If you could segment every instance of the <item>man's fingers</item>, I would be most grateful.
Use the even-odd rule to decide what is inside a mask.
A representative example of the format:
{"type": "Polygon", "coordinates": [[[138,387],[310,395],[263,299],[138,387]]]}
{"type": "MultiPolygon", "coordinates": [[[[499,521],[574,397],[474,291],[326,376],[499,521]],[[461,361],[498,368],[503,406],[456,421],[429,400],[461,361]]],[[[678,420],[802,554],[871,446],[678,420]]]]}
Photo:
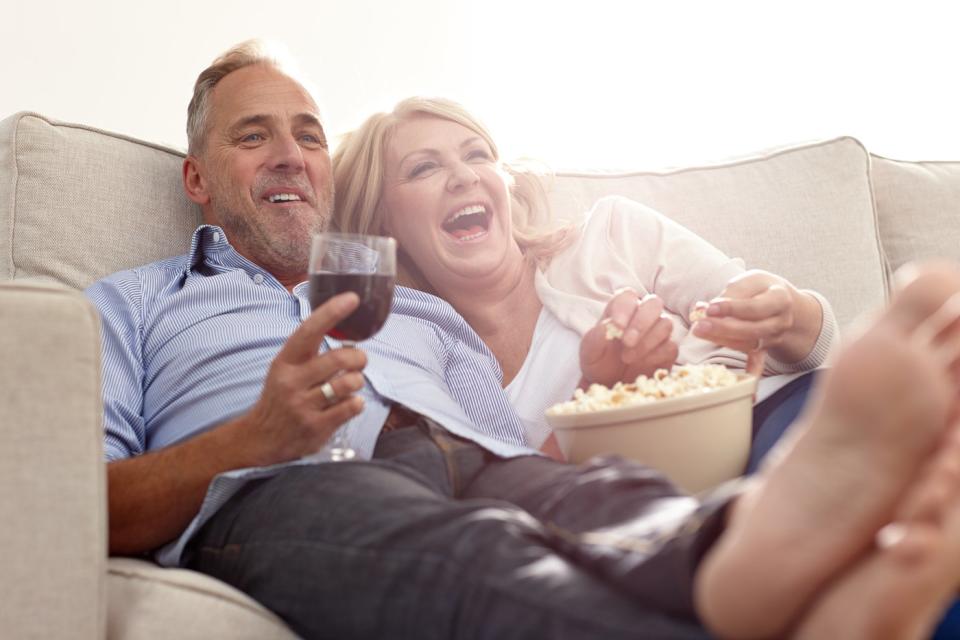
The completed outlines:
{"type": "Polygon", "coordinates": [[[344,347],[330,350],[314,357],[299,367],[301,378],[297,378],[305,388],[317,386],[325,381],[331,381],[339,372],[358,372],[365,368],[367,361],[366,353],[360,349],[349,347],[344,347]]]}
{"type": "Polygon", "coordinates": [[[338,428],[345,423],[363,411],[364,401],[361,396],[351,396],[329,407],[322,409],[317,420],[319,424],[318,429],[322,429],[325,433],[324,442],[315,448],[319,449],[328,442],[338,428]]]}
{"type": "Polygon", "coordinates": [[[294,363],[302,362],[316,355],[324,337],[334,326],[353,312],[359,304],[359,297],[354,292],[346,292],[333,297],[313,311],[311,315],[305,320],[289,338],[277,356],[278,360],[294,363]]]}
{"type": "Polygon", "coordinates": [[[326,395],[321,388],[324,384],[329,384],[336,399],[333,404],[336,404],[346,399],[361,389],[364,385],[364,379],[363,375],[357,372],[350,372],[345,374],[335,377],[320,385],[317,385],[310,390],[309,395],[309,401],[315,406],[322,408],[326,408],[333,405],[327,401],[326,395]]]}

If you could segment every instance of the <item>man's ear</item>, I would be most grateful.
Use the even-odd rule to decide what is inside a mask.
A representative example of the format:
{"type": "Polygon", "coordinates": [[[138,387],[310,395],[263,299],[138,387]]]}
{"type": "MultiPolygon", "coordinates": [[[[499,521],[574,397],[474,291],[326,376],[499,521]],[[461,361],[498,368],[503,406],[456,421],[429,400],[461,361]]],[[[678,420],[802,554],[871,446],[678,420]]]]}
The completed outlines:
{"type": "Polygon", "coordinates": [[[188,155],[185,159],[183,165],[182,174],[185,192],[190,200],[202,206],[208,205],[210,197],[207,187],[207,182],[201,171],[200,162],[194,155],[188,155]]]}

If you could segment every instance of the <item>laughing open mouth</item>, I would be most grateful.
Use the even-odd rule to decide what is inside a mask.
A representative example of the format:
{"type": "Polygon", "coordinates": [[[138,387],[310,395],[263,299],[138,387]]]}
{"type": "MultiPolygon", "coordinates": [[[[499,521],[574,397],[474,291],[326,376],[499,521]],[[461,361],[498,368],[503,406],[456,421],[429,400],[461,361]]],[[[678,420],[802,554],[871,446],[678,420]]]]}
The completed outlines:
{"type": "Polygon", "coordinates": [[[489,229],[490,217],[484,205],[470,205],[448,216],[441,226],[444,231],[461,241],[473,239],[482,235],[489,229]]]}
{"type": "Polygon", "coordinates": [[[298,202],[303,200],[300,195],[293,193],[277,193],[267,197],[266,200],[271,203],[286,202],[298,202]]]}

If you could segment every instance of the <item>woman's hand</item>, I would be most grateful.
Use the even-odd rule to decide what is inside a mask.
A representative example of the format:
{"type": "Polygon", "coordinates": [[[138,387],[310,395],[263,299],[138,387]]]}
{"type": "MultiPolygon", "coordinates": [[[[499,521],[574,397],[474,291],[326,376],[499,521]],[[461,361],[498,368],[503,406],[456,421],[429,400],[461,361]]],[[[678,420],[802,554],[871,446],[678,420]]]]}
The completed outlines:
{"type": "Polygon", "coordinates": [[[597,383],[609,386],[621,381],[632,381],[641,374],[650,375],[658,368],[669,368],[675,363],[678,352],[677,345],[670,340],[673,327],[672,322],[663,315],[663,302],[652,293],[640,300],[635,290],[625,289],[619,291],[608,304],[601,320],[583,336],[580,349],[580,363],[584,384],[597,383]],[[623,331],[621,338],[607,339],[608,325],[612,325],[611,332],[623,331]]]}
{"type": "Polygon", "coordinates": [[[816,298],[800,291],[785,279],[765,271],[751,270],[731,280],[719,296],[710,301],[705,318],[695,322],[692,328],[694,335],[723,346],[741,351],[748,355],[747,371],[758,375],[762,372],[764,356],[768,351],[781,362],[797,362],[807,356],[813,348],[819,335],[822,321],[822,310],[816,298]]]}

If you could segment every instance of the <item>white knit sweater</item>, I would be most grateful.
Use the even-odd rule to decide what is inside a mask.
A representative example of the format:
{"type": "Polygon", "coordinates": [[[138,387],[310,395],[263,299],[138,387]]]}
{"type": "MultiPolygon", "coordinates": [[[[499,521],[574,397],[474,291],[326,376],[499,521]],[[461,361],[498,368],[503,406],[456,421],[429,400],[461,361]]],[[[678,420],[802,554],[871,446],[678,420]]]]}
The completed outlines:
{"type": "MultiPolygon", "coordinates": [[[[535,286],[542,303],[565,325],[582,335],[596,324],[608,302],[619,288],[629,286],[642,295],[653,293],[660,297],[673,324],[672,340],[679,346],[678,362],[682,364],[712,362],[740,369],[746,367],[745,353],[721,347],[690,334],[689,315],[697,301],[707,301],[719,295],[731,279],[745,271],[743,260],[732,259],[691,231],[650,208],[623,197],[611,196],[599,200],[588,214],[575,241],[536,273],[535,286]]],[[[819,301],[823,311],[821,333],[812,351],[800,362],[784,363],[767,357],[764,375],[792,373],[809,370],[822,365],[838,337],[837,323],[829,302],[816,292],[805,290],[819,301]]]]}

